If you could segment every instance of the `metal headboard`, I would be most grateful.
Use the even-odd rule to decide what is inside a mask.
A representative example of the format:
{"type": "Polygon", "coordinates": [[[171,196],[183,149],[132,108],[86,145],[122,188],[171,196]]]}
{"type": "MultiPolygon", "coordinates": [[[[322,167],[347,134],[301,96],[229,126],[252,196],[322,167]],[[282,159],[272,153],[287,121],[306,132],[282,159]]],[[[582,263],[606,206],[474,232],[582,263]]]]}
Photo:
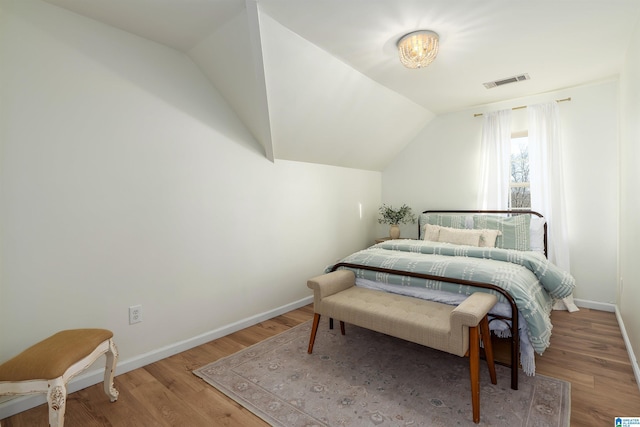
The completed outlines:
{"type": "MultiPolygon", "coordinates": [[[[506,216],[510,216],[524,214],[530,214],[544,219],[544,216],[538,212],[530,210],[427,210],[422,212],[424,214],[494,214],[500,214],[506,216]]],[[[547,225],[545,221],[544,228],[544,253],[545,257],[548,257],[548,252],[547,248],[548,236],[547,225]]],[[[418,224],[418,236],[421,236],[420,224],[418,224]]]]}

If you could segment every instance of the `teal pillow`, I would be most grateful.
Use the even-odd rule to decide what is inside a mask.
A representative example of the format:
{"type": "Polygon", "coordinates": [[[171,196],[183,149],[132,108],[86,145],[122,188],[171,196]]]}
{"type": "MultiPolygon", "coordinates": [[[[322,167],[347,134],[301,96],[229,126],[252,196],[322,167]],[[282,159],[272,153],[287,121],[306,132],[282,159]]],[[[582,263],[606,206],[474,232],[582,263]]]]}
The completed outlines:
{"type": "Polygon", "coordinates": [[[419,234],[419,239],[424,239],[424,228],[425,224],[437,225],[445,227],[462,229],[467,228],[466,223],[467,215],[428,213],[423,213],[418,216],[419,234]]]}
{"type": "Polygon", "coordinates": [[[426,214],[428,224],[429,224],[452,228],[462,229],[466,228],[466,215],[446,214],[426,214]]]}
{"type": "Polygon", "coordinates": [[[502,235],[497,237],[495,247],[500,248],[521,250],[526,251],[530,251],[530,228],[531,214],[522,214],[509,217],[504,217],[489,215],[474,215],[474,229],[490,229],[502,231],[502,235]]]}

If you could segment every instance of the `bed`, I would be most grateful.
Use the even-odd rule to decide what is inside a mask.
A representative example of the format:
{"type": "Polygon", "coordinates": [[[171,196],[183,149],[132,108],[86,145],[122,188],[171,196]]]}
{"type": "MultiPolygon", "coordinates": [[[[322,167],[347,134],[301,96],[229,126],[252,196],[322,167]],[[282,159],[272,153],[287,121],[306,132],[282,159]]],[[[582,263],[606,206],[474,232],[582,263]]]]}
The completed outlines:
{"type": "Polygon", "coordinates": [[[419,239],[406,239],[388,240],[352,254],[326,269],[327,273],[338,269],[351,269],[356,275],[356,285],[456,305],[477,290],[494,294],[500,299],[491,313],[490,328],[498,337],[509,338],[510,345],[511,387],[517,389],[519,364],[527,375],[535,375],[535,353],[542,354],[549,345],[552,327],[550,315],[554,302],[571,296],[576,282],[569,273],[561,270],[547,260],[547,237],[546,222],[541,214],[533,211],[465,210],[426,211],[418,216],[419,239]]]}

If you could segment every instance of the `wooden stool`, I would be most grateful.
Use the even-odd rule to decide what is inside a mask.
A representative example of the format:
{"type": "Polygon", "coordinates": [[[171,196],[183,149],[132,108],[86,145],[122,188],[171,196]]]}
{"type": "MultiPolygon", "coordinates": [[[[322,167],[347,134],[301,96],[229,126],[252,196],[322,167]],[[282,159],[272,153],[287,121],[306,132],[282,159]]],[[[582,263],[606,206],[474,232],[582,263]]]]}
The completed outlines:
{"type": "Polygon", "coordinates": [[[116,401],[119,393],[113,385],[113,381],[118,355],[113,339],[113,332],[103,329],[77,329],[61,331],[27,349],[13,358],[0,365],[0,395],[18,395],[46,393],[49,410],[49,425],[53,427],[63,427],[67,393],[66,386],[69,380],[90,366],[102,355],[106,353],[106,364],[104,378],[104,390],[112,402],[116,401]]]}

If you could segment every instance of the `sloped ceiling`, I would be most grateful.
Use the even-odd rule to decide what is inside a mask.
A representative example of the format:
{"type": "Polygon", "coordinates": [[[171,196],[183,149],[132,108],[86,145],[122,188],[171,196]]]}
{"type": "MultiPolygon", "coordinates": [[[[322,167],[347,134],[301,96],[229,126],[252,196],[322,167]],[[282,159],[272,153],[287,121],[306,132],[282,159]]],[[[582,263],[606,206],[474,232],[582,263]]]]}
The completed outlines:
{"type": "Polygon", "coordinates": [[[475,0],[147,0],[45,0],[50,3],[185,52],[198,65],[264,147],[266,158],[296,160],[380,171],[435,115],[480,105],[581,85],[616,76],[621,68],[629,41],[640,16],[640,2],[636,0],[539,0],[535,1],[475,0]],[[398,63],[395,43],[402,34],[419,29],[429,29],[440,34],[440,52],[435,62],[423,70],[407,70],[398,63]],[[482,83],[527,72],[532,80],[487,90],[482,83]]]}

